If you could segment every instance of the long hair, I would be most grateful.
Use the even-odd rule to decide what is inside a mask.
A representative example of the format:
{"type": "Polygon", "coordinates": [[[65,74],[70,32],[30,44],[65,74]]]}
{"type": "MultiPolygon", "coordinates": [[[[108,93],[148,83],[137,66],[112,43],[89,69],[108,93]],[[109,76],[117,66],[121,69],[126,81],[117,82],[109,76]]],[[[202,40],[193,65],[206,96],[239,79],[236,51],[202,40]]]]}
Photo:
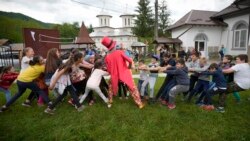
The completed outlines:
{"type": "Polygon", "coordinates": [[[67,62],[59,67],[59,70],[66,69],[66,72],[70,72],[73,70],[71,69],[73,64],[80,59],[83,58],[83,54],[79,52],[76,53],[72,55],[74,56],[70,57],[70,58],[67,62]]]}
{"type": "Polygon", "coordinates": [[[58,57],[56,53],[57,53],[58,49],[56,48],[52,48],[48,51],[47,55],[45,67],[45,73],[48,73],[55,72],[57,68],[58,68],[61,63],[61,61],[59,57],[58,57]]]}

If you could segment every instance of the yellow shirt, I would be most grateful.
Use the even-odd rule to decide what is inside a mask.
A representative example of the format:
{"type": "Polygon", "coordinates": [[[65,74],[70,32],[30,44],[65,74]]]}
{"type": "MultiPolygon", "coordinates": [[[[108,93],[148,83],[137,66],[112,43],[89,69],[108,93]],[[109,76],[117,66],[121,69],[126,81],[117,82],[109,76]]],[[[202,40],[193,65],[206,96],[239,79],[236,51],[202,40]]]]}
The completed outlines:
{"type": "Polygon", "coordinates": [[[26,69],[21,72],[18,77],[17,80],[24,82],[31,82],[35,79],[39,77],[41,73],[43,73],[45,70],[45,66],[43,65],[33,65],[35,66],[30,66],[26,69]]]}

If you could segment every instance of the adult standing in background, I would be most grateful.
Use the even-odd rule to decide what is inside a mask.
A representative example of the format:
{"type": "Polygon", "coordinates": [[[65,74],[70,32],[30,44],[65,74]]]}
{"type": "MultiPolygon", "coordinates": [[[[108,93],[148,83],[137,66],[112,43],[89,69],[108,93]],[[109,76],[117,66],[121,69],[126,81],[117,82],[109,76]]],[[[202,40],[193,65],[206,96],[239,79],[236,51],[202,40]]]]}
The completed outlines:
{"type": "Polygon", "coordinates": [[[226,52],[226,50],[224,46],[225,45],[222,45],[220,50],[219,52],[221,59],[222,62],[224,56],[226,52]]]}

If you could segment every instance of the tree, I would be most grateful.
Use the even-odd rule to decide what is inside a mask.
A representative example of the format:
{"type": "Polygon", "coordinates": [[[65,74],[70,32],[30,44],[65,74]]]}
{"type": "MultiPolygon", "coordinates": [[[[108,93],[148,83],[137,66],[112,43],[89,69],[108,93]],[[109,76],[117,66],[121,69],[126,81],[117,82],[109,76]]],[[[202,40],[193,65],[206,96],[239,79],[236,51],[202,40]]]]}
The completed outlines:
{"type": "Polygon", "coordinates": [[[135,22],[135,27],[132,28],[132,31],[136,36],[141,37],[153,37],[154,25],[154,23],[152,11],[151,7],[149,5],[149,0],[140,0],[137,7],[136,12],[138,12],[138,16],[137,14],[135,22]]]}
{"type": "Polygon", "coordinates": [[[160,6],[159,7],[159,27],[158,32],[159,36],[170,36],[170,33],[168,32],[166,32],[166,30],[170,23],[170,13],[167,8],[167,5],[166,0],[163,0],[160,6]]]}
{"type": "Polygon", "coordinates": [[[93,32],[94,32],[94,30],[92,25],[91,23],[89,27],[87,27],[89,34],[93,32]]]}

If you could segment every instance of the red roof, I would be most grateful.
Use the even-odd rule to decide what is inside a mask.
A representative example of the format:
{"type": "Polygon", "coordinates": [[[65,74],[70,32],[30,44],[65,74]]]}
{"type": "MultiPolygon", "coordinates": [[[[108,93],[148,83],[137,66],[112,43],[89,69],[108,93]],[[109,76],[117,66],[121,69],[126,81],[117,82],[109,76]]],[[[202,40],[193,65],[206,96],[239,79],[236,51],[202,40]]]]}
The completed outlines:
{"type": "Polygon", "coordinates": [[[80,29],[80,31],[77,38],[75,42],[77,44],[95,44],[95,42],[91,39],[93,38],[90,38],[88,31],[83,22],[80,29]]]}

